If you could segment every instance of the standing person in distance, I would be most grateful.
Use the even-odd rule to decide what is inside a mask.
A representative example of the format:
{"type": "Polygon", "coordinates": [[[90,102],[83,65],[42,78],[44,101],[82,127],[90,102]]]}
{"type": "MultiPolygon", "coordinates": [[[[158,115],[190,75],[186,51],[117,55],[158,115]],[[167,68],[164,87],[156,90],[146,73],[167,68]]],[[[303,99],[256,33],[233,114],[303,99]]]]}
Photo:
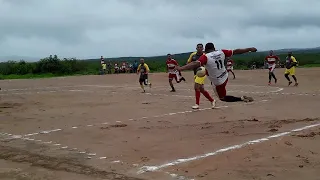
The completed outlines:
{"type": "Polygon", "coordinates": [[[233,75],[233,79],[235,79],[236,78],[234,73],[233,70],[234,61],[229,57],[227,57],[227,70],[228,74],[230,71],[233,75]]]}
{"type": "Polygon", "coordinates": [[[181,72],[176,70],[175,69],[176,66],[179,66],[178,62],[171,57],[171,54],[167,54],[166,66],[166,70],[168,74],[169,82],[170,86],[172,90],[169,92],[175,92],[175,89],[172,81],[173,81],[174,78],[176,82],[179,83],[183,80],[184,82],[185,80],[185,78],[181,76],[181,72]]]}
{"type": "Polygon", "coordinates": [[[269,71],[269,80],[268,85],[271,85],[271,79],[273,78],[275,82],[275,84],[277,83],[277,79],[274,73],[275,67],[276,67],[276,63],[280,60],[278,56],[274,55],[272,49],[269,53],[269,55],[265,57],[265,61],[267,64],[269,71]]]}
{"type": "Polygon", "coordinates": [[[221,101],[230,102],[235,102],[240,101],[249,102],[253,101],[253,98],[245,96],[239,97],[232,96],[227,94],[226,87],[228,80],[228,74],[226,69],[224,65],[226,57],[230,57],[235,54],[243,54],[249,52],[255,52],[258,50],[254,47],[250,48],[240,49],[228,50],[224,49],[220,50],[216,50],[213,43],[207,43],[205,46],[205,52],[206,54],[201,56],[198,61],[193,62],[181,67],[177,67],[176,69],[182,71],[187,70],[191,70],[198,67],[203,66],[206,68],[209,80],[211,81],[213,88],[215,92],[221,101]]]}
{"type": "Polygon", "coordinates": [[[150,89],[151,87],[151,83],[148,82],[148,74],[150,71],[150,70],[147,64],[145,63],[143,58],[141,58],[140,61],[140,63],[137,69],[137,74],[141,73],[140,74],[139,80],[140,86],[142,89],[144,94],[145,92],[145,88],[143,87],[149,85],[150,89]]]}
{"type": "MultiPolygon", "coordinates": [[[[214,106],[214,100],[210,95],[204,88],[204,84],[206,77],[207,76],[202,77],[196,76],[197,68],[195,68],[193,69],[194,73],[194,85],[196,104],[191,108],[195,109],[199,109],[200,99],[201,93],[211,102],[212,106],[213,108],[214,106]]],[[[205,54],[203,51],[203,44],[199,43],[196,47],[196,52],[191,53],[188,59],[187,64],[196,61],[204,54],[205,54]]]]}
{"type": "Polygon", "coordinates": [[[292,83],[292,82],[289,77],[289,75],[291,75],[295,82],[295,85],[293,86],[298,86],[298,82],[296,77],[295,74],[295,69],[298,63],[296,59],[292,54],[292,52],[288,52],[288,57],[287,55],[286,59],[285,68],[286,66],[285,73],[285,77],[288,81],[288,85],[289,87],[292,83]]]}

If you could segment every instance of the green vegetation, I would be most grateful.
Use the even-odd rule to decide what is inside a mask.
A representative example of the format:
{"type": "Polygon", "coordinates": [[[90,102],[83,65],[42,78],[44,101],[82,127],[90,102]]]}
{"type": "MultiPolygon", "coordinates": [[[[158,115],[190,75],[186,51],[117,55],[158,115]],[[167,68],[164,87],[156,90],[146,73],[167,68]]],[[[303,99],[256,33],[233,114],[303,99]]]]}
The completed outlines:
{"type": "MultiPolygon", "coordinates": [[[[33,78],[43,78],[61,76],[80,75],[99,74],[100,68],[100,59],[96,59],[80,60],[72,58],[73,59],[60,59],[58,56],[54,55],[42,59],[37,62],[26,62],[22,60],[18,62],[14,61],[9,61],[0,63],[0,79],[10,79],[33,78]]],[[[256,53],[252,53],[241,55],[237,55],[233,57],[235,63],[235,69],[249,69],[253,63],[256,63],[257,67],[262,67],[264,62],[264,58],[268,52],[258,52],[256,53]]],[[[299,62],[299,67],[320,67],[320,51],[305,52],[301,51],[294,52],[293,51],[294,55],[299,62]]],[[[165,72],[165,66],[166,56],[158,56],[156,57],[145,57],[146,62],[149,66],[152,72],[165,72]]],[[[122,57],[120,58],[109,58],[105,59],[106,62],[110,61],[113,65],[116,61],[119,65],[124,61],[132,62],[136,60],[139,61],[139,57],[122,57]]],[[[191,52],[187,53],[177,54],[173,57],[179,62],[180,66],[185,64],[191,52]]],[[[279,55],[283,63],[286,56],[285,52],[279,55]]]]}

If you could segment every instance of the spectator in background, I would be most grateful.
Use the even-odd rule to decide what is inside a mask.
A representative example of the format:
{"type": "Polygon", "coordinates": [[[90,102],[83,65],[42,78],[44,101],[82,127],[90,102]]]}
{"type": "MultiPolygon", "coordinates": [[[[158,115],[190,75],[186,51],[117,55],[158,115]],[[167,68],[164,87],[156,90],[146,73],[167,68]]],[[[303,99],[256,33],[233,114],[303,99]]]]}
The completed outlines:
{"type": "Polygon", "coordinates": [[[106,74],[106,63],[104,61],[102,64],[102,74],[106,74]]]}
{"type": "Polygon", "coordinates": [[[104,59],[102,55],[100,58],[100,60],[101,66],[104,62],[104,59]]]}
{"type": "Polygon", "coordinates": [[[114,65],[115,73],[118,74],[119,72],[119,68],[118,63],[115,63],[114,65]]]}
{"type": "Polygon", "coordinates": [[[135,60],[133,64],[133,72],[136,73],[137,73],[138,64],[139,63],[135,60]]]}
{"type": "Polygon", "coordinates": [[[110,61],[108,61],[107,68],[107,73],[110,74],[113,72],[110,70],[112,70],[112,66],[110,61]]]}
{"type": "Polygon", "coordinates": [[[126,62],[124,60],[122,63],[121,69],[122,73],[125,73],[126,71],[126,62]]]}
{"type": "Polygon", "coordinates": [[[132,73],[133,71],[133,64],[131,62],[129,65],[129,73],[132,73]]]}

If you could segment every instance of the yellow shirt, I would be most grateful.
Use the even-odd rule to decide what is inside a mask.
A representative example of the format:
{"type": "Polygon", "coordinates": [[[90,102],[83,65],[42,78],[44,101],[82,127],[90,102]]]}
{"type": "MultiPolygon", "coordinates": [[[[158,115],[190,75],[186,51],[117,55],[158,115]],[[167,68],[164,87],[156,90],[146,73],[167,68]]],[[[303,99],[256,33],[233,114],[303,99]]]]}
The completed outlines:
{"type": "Polygon", "coordinates": [[[193,61],[197,61],[200,57],[202,55],[206,53],[204,53],[199,56],[197,53],[198,52],[194,52],[192,53],[191,53],[187,61],[187,63],[189,63],[193,61]]]}
{"type": "Polygon", "coordinates": [[[102,64],[102,67],[105,71],[106,68],[106,64],[102,64]]]}
{"type": "Polygon", "coordinates": [[[295,57],[293,56],[289,57],[286,57],[286,67],[287,69],[294,68],[296,67],[291,65],[294,63],[297,64],[297,61],[295,57]]]}
{"type": "Polygon", "coordinates": [[[150,70],[147,64],[145,63],[144,62],[143,67],[140,63],[137,69],[138,72],[143,73],[151,71],[150,70]]]}

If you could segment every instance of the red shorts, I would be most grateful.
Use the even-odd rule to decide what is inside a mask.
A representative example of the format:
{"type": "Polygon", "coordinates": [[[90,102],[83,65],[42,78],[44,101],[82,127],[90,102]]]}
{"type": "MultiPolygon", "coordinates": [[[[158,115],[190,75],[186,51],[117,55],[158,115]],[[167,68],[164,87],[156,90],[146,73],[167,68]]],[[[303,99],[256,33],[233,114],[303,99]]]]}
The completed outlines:
{"type": "Polygon", "coordinates": [[[227,86],[228,79],[226,79],[226,80],[223,84],[216,86],[215,87],[216,92],[219,98],[221,99],[225,97],[227,93],[226,88],[226,84],[227,86]]]}
{"type": "Polygon", "coordinates": [[[169,73],[168,77],[170,78],[168,79],[175,79],[177,82],[179,78],[180,79],[179,73],[177,72],[178,73],[174,74],[169,73]]]}

